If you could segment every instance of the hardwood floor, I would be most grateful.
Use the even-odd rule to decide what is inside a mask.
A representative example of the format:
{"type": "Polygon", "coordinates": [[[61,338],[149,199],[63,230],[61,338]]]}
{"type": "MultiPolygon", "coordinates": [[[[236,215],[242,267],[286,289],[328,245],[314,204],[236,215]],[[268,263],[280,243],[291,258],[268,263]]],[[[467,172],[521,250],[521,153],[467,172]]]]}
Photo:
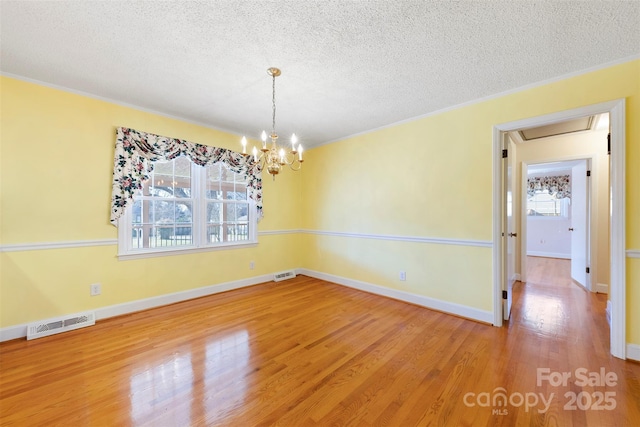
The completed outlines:
{"type": "Polygon", "coordinates": [[[268,283],[98,322],[95,326],[32,341],[17,340],[0,344],[0,425],[39,426],[190,426],[319,425],[398,426],[429,425],[456,426],[635,426],[640,425],[640,364],[610,357],[608,347],[608,326],[604,315],[606,296],[588,293],[576,286],[553,286],[552,268],[541,268],[528,283],[515,285],[512,319],[501,329],[302,276],[276,284],[268,283]],[[608,375],[608,385],[584,384],[581,368],[596,381],[595,373],[608,375]],[[555,380],[564,372],[571,373],[565,385],[538,378],[538,369],[549,369],[546,377],[555,380]],[[502,407],[501,392],[508,400],[502,407]]]}
{"type": "Polygon", "coordinates": [[[537,286],[549,286],[575,289],[577,285],[571,278],[571,259],[565,259],[551,258],[541,257],[527,256],[527,280],[529,284],[534,284],[537,286]]]}

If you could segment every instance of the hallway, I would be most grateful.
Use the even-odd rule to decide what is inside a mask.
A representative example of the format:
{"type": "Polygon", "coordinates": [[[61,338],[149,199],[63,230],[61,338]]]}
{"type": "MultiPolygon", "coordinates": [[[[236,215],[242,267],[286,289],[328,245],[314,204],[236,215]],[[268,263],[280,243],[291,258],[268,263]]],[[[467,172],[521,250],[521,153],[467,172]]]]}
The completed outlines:
{"type": "Polygon", "coordinates": [[[571,279],[571,261],[568,259],[550,258],[534,256],[527,256],[527,282],[532,285],[541,286],[554,286],[566,288],[568,287],[572,288],[576,286],[571,279]]]}
{"type": "Polygon", "coordinates": [[[514,288],[514,297],[515,301],[509,326],[510,331],[516,326],[530,332],[569,340],[581,345],[572,361],[583,360],[587,361],[589,352],[582,345],[604,354],[608,355],[609,343],[609,328],[606,318],[607,295],[589,292],[571,280],[570,272],[570,260],[538,257],[527,257],[527,283],[517,282],[514,288]]]}

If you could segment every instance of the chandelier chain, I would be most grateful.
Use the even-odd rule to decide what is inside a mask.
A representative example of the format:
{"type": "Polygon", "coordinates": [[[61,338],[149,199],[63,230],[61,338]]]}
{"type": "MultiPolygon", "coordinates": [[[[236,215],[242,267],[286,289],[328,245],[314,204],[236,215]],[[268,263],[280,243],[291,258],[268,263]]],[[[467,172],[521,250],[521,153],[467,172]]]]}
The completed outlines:
{"type": "Polygon", "coordinates": [[[276,76],[275,73],[272,77],[272,134],[275,134],[275,124],[276,112],[275,91],[275,80],[276,76]]]}

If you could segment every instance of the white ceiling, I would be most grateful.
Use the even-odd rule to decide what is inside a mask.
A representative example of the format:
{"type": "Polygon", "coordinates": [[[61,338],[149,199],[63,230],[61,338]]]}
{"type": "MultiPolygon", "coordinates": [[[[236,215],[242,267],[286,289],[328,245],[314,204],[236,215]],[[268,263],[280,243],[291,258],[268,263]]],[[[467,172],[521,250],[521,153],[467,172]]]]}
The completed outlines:
{"type": "Polygon", "coordinates": [[[527,174],[529,177],[536,176],[540,176],[548,174],[559,175],[567,174],[571,174],[571,168],[579,164],[585,160],[572,160],[574,161],[555,162],[549,163],[529,164],[527,170],[527,174]]]}
{"type": "Polygon", "coordinates": [[[29,79],[130,105],[255,138],[271,125],[271,79],[265,72],[270,65],[283,69],[276,81],[277,129],[282,138],[295,131],[306,147],[335,140],[553,78],[640,56],[640,1],[487,1],[323,0],[221,1],[0,1],[0,69],[4,75],[29,79]]]}

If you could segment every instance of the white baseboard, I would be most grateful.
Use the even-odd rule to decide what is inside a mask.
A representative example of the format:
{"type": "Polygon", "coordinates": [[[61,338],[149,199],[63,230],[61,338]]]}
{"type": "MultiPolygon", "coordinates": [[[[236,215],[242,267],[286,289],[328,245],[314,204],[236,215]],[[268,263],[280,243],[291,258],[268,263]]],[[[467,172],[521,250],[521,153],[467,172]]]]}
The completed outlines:
{"type": "Polygon", "coordinates": [[[595,290],[597,293],[608,294],[609,287],[608,284],[597,283],[595,287],[595,290]]]}
{"type": "MultiPolygon", "coordinates": [[[[385,287],[329,274],[306,269],[296,269],[297,274],[301,274],[379,295],[411,303],[435,310],[485,323],[492,324],[494,313],[462,305],[385,287]]],[[[149,309],[227,291],[267,282],[273,280],[273,273],[249,278],[149,298],[95,309],[96,321],[112,317],[149,309]]],[[[24,324],[0,328],[0,342],[26,337],[29,322],[24,324]]],[[[640,345],[632,344],[627,344],[626,352],[627,358],[640,361],[640,345]]],[[[611,323],[611,301],[607,301],[607,321],[611,323]]]]}
{"type": "Polygon", "coordinates": [[[527,256],[542,257],[549,258],[570,259],[571,259],[571,255],[570,254],[562,253],[558,253],[539,251],[527,251],[527,256]]]}
{"type": "Polygon", "coordinates": [[[493,313],[490,311],[486,311],[450,302],[440,300],[404,291],[393,289],[369,283],[306,269],[296,269],[297,273],[371,293],[418,305],[435,310],[489,324],[493,324],[493,313]]]}
{"type": "MultiPolygon", "coordinates": [[[[192,299],[267,282],[273,280],[273,273],[259,276],[183,291],[124,303],[100,308],[92,310],[96,315],[96,320],[100,320],[112,317],[149,309],[192,299]]],[[[37,319],[28,323],[2,328],[0,328],[0,342],[26,337],[28,325],[39,320],[37,319]]]]}
{"type": "Polygon", "coordinates": [[[635,360],[636,361],[640,361],[640,345],[636,344],[627,344],[626,349],[626,355],[627,359],[635,360]]]}
{"type": "MultiPolygon", "coordinates": [[[[636,344],[631,344],[627,343],[626,345],[625,358],[637,361],[640,361],[640,345],[636,344]]],[[[611,326],[611,317],[612,303],[608,299],[606,309],[606,315],[609,326],[611,326]]]]}

